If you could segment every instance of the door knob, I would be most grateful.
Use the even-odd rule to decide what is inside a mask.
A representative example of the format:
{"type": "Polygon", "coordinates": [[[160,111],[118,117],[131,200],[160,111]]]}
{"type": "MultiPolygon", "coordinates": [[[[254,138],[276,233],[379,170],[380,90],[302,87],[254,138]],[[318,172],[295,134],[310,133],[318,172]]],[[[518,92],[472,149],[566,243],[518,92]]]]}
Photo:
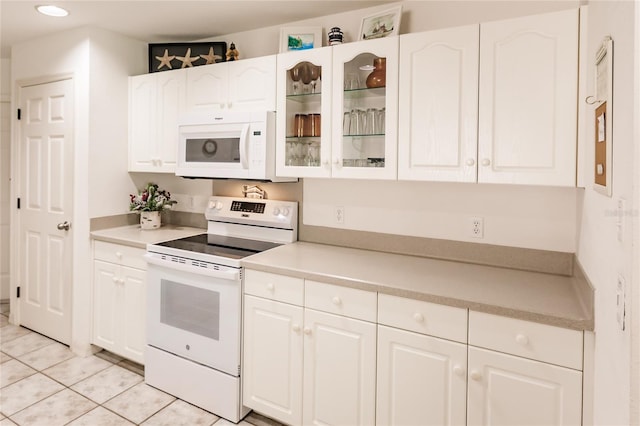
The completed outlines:
{"type": "Polygon", "coordinates": [[[67,221],[65,221],[65,222],[57,224],[57,229],[59,230],[63,230],[68,231],[70,228],[70,223],[67,221]]]}

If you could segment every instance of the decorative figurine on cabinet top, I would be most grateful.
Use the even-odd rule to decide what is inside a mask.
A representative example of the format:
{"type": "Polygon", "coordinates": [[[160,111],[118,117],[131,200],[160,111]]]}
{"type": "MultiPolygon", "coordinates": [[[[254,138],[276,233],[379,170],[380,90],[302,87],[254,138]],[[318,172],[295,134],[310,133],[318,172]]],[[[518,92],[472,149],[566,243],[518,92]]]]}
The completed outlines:
{"type": "Polygon", "coordinates": [[[343,33],[339,27],[333,27],[328,33],[328,37],[329,45],[333,45],[342,44],[343,42],[343,33]]]}
{"type": "Polygon", "coordinates": [[[230,45],[229,50],[227,50],[226,55],[226,60],[229,61],[234,61],[239,59],[239,52],[236,48],[235,44],[232,42],[230,45]]]}

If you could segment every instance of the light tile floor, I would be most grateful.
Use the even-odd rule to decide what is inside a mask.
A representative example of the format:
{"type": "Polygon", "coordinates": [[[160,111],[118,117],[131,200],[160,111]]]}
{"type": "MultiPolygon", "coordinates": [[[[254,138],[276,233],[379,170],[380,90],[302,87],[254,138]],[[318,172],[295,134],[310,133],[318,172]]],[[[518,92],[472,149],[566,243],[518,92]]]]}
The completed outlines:
{"type": "MultiPolygon", "coordinates": [[[[0,426],[19,425],[48,426],[65,425],[82,426],[143,425],[150,426],[207,425],[226,426],[234,424],[143,383],[143,367],[110,353],[103,351],[88,357],[77,357],[66,346],[32,331],[8,323],[9,304],[0,303],[0,426]]],[[[279,426],[275,421],[251,412],[239,425],[244,426],[279,426]]]]}

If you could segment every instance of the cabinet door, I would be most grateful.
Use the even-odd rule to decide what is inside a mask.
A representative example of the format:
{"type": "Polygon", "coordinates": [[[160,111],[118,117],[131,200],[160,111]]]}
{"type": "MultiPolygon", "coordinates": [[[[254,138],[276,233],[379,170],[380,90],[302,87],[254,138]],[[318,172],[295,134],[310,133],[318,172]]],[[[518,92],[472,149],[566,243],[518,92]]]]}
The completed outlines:
{"type": "Polygon", "coordinates": [[[377,413],[376,424],[381,425],[466,425],[466,379],[467,345],[378,325],[377,413]]]}
{"type": "Polygon", "coordinates": [[[228,67],[228,107],[234,110],[259,110],[276,111],[276,55],[267,56],[225,63],[228,67]]]}
{"type": "Polygon", "coordinates": [[[478,181],[482,182],[572,186],[576,185],[576,148],[578,45],[578,9],[481,24],[480,60],[478,181]]]}
{"type": "Polygon", "coordinates": [[[302,336],[303,308],[279,302],[248,296],[244,296],[244,342],[242,379],[243,383],[243,404],[274,419],[288,424],[297,425],[302,424],[302,353],[303,347],[302,336]]]}
{"type": "Polygon", "coordinates": [[[189,68],[187,70],[187,91],[186,106],[188,111],[209,110],[219,110],[228,108],[227,102],[228,96],[228,63],[219,63],[189,68]]]}
{"type": "Polygon", "coordinates": [[[118,353],[140,364],[144,364],[144,349],[146,345],[145,320],[146,322],[146,272],[138,269],[126,267],[121,267],[121,281],[118,302],[114,314],[118,319],[120,342],[121,349],[118,353]]]}
{"type": "Polygon", "coordinates": [[[154,160],[156,156],[155,142],[156,138],[156,73],[129,77],[129,139],[128,143],[129,149],[129,171],[143,172],[154,171],[155,167],[154,160]]]}
{"type": "Polygon", "coordinates": [[[119,266],[115,264],[96,260],[94,261],[93,288],[93,337],[92,342],[98,346],[113,352],[118,352],[118,330],[120,322],[121,311],[118,302],[118,292],[120,284],[118,274],[119,266]]]}
{"type": "Polygon", "coordinates": [[[332,177],[378,179],[397,179],[397,122],[398,100],[398,36],[333,46],[332,171],[332,177]]]}
{"type": "Polygon", "coordinates": [[[578,371],[491,351],[469,347],[468,413],[468,425],[581,425],[582,373],[578,371]]]}
{"type": "Polygon", "coordinates": [[[186,88],[186,70],[180,70],[157,73],[157,82],[156,87],[157,91],[156,100],[157,117],[156,122],[157,134],[156,141],[157,147],[156,172],[175,172],[175,168],[177,163],[177,156],[178,134],[177,129],[180,116],[185,110],[186,88]]]}
{"type": "Polygon", "coordinates": [[[478,69],[479,25],[461,27],[400,36],[400,59],[398,178],[405,180],[418,180],[476,182],[478,95],[478,69]]]}
{"type": "Polygon", "coordinates": [[[302,51],[285,53],[278,55],[277,77],[278,99],[276,158],[276,174],[280,176],[301,177],[331,177],[331,113],[332,47],[325,47],[302,51]]]}
{"type": "Polygon", "coordinates": [[[304,369],[303,408],[304,424],[351,425],[375,425],[376,347],[376,324],[306,309],[305,308],[304,369]]]}

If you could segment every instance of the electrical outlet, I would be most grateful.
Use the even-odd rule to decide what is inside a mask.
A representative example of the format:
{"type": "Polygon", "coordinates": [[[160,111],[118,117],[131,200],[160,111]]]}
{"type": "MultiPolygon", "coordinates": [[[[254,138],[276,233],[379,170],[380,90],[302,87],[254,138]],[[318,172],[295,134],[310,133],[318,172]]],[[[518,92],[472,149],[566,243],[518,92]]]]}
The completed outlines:
{"type": "Polygon", "coordinates": [[[620,330],[625,331],[626,310],[625,306],[626,298],[625,280],[623,276],[619,275],[617,280],[616,299],[616,317],[620,330]]]}
{"type": "Polygon", "coordinates": [[[482,217],[471,217],[469,221],[469,235],[474,238],[483,238],[484,234],[484,223],[482,217]]]}
{"type": "Polygon", "coordinates": [[[342,206],[336,206],[334,214],[336,223],[343,224],[344,222],[344,207],[342,206]]]}

